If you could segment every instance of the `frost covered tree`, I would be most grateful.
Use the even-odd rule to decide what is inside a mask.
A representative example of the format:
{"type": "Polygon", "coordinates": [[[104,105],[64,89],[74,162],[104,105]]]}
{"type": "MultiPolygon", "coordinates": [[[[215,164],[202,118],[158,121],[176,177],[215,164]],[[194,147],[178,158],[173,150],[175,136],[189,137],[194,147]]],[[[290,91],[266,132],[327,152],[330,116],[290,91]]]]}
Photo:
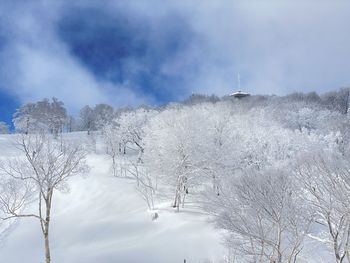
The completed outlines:
{"type": "Polygon", "coordinates": [[[146,203],[149,210],[153,210],[155,205],[154,202],[154,197],[156,193],[156,182],[149,172],[145,169],[144,165],[137,160],[136,160],[129,162],[126,168],[125,169],[128,174],[132,177],[136,179],[136,190],[146,203]]]}
{"type": "Polygon", "coordinates": [[[112,121],[114,117],[114,110],[112,106],[105,104],[98,104],[93,108],[91,108],[91,107],[87,105],[83,107],[80,111],[80,121],[79,119],[80,125],[80,129],[84,131],[87,131],[89,135],[91,131],[101,130],[105,127],[103,126],[109,125],[112,121]]]}
{"type": "Polygon", "coordinates": [[[215,196],[207,197],[210,201],[206,209],[214,216],[216,225],[220,228],[225,229],[228,233],[226,240],[229,247],[233,247],[239,252],[242,257],[242,262],[274,262],[279,263],[286,262],[290,263],[297,262],[297,258],[303,247],[303,241],[311,222],[311,216],[307,209],[291,175],[287,171],[270,168],[261,170],[251,169],[232,177],[222,185],[220,196],[215,196]]]}
{"type": "Polygon", "coordinates": [[[16,131],[19,132],[27,134],[32,131],[36,129],[37,125],[38,119],[35,108],[35,104],[33,103],[28,103],[17,109],[13,116],[13,121],[16,131]]]}
{"type": "Polygon", "coordinates": [[[103,138],[105,142],[106,146],[106,151],[107,155],[109,155],[112,161],[112,168],[113,174],[114,176],[118,176],[118,164],[117,162],[118,158],[121,158],[121,151],[122,139],[119,135],[118,131],[118,127],[116,123],[111,123],[109,124],[104,126],[103,131],[103,138]]]}
{"type": "Polygon", "coordinates": [[[150,120],[145,130],[146,134],[144,140],[144,161],[150,174],[154,175],[154,180],[163,186],[164,193],[172,196],[173,202],[173,206],[179,210],[181,204],[184,205],[185,199],[191,188],[195,188],[207,175],[203,168],[206,159],[201,157],[205,155],[207,147],[204,127],[205,115],[201,115],[199,111],[191,111],[189,106],[184,108],[177,108],[165,110],[150,120]]]}
{"type": "Polygon", "coordinates": [[[123,111],[119,112],[118,117],[103,127],[103,137],[106,143],[107,153],[112,158],[112,168],[114,176],[128,176],[136,179],[136,189],[137,191],[145,201],[149,209],[152,210],[154,206],[155,183],[150,175],[143,166],[143,152],[144,150],[143,139],[145,135],[144,128],[148,122],[157,112],[151,109],[139,108],[140,109],[123,111]],[[131,148],[135,147],[138,153],[137,156],[133,154],[126,156],[126,148],[127,146],[131,148]]]}
{"type": "Polygon", "coordinates": [[[215,95],[214,94],[210,96],[206,95],[193,93],[189,98],[184,101],[184,104],[191,105],[193,105],[208,102],[216,103],[216,102],[220,101],[220,98],[215,95]]]}
{"type": "Polygon", "coordinates": [[[149,118],[155,114],[155,111],[146,110],[141,108],[133,111],[124,111],[120,113],[118,117],[106,124],[102,129],[103,137],[106,143],[107,154],[111,157],[112,161],[112,165],[113,173],[116,177],[117,173],[118,164],[116,162],[116,158],[123,159],[122,155],[126,154],[126,148],[127,146],[131,147],[135,146],[139,153],[136,162],[141,162],[143,151],[143,144],[142,140],[144,136],[144,132],[143,130],[149,118]]]}
{"type": "Polygon", "coordinates": [[[95,126],[97,130],[101,130],[104,126],[110,124],[114,117],[114,110],[112,106],[105,104],[98,104],[94,107],[93,112],[95,126]]]}
{"type": "Polygon", "coordinates": [[[66,128],[67,132],[71,132],[79,130],[77,128],[77,126],[76,119],[72,116],[68,116],[67,121],[66,128]]]}
{"type": "Polygon", "coordinates": [[[343,114],[347,114],[348,113],[350,98],[350,88],[342,88],[341,90],[329,92],[323,95],[322,98],[324,105],[326,105],[329,109],[336,110],[343,114]]]}
{"type": "Polygon", "coordinates": [[[47,103],[45,102],[43,109],[38,110],[43,112],[43,114],[42,118],[46,118],[46,121],[49,128],[52,134],[53,134],[56,138],[59,133],[62,133],[64,126],[66,123],[68,119],[66,110],[63,102],[58,100],[57,98],[53,97],[51,102],[47,103]]]}
{"type": "Polygon", "coordinates": [[[80,120],[80,129],[87,132],[89,136],[90,132],[95,130],[96,129],[94,119],[94,114],[93,110],[90,106],[86,105],[81,109],[79,114],[80,120]]]}
{"type": "Polygon", "coordinates": [[[132,111],[127,111],[121,112],[117,119],[115,121],[118,126],[118,135],[120,138],[123,145],[123,150],[125,153],[125,148],[127,144],[132,146],[136,146],[139,152],[139,159],[141,159],[141,156],[144,150],[143,139],[145,135],[144,128],[147,123],[152,117],[156,115],[157,111],[149,109],[140,108],[132,111]]]}
{"type": "Polygon", "coordinates": [[[238,102],[222,101],[215,104],[203,103],[190,106],[170,106],[152,118],[143,130],[145,134],[142,140],[144,147],[144,165],[153,177],[158,192],[166,193],[169,198],[172,192],[173,205],[178,208],[184,203],[184,199],[189,191],[200,191],[204,188],[212,188],[210,182],[213,181],[214,195],[212,190],[205,193],[202,203],[209,205],[215,211],[216,221],[221,227],[231,231],[228,246],[238,248],[254,262],[293,262],[297,260],[304,245],[303,241],[313,220],[315,215],[308,203],[304,202],[306,190],[295,179],[293,167],[297,167],[297,156],[314,151],[317,147],[326,148],[332,145],[334,151],[339,151],[340,156],[347,156],[342,153],[343,135],[347,134],[347,117],[328,109],[320,110],[319,106],[304,107],[305,103],[284,106],[274,101],[255,106],[248,102],[238,102]],[[252,232],[243,233],[242,226],[251,227],[252,232]],[[221,224],[224,215],[227,225],[221,224]],[[245,197],[246,207],[241,206],[245,197]]]}
{"type": "Polygon", "coordinates": [[[8,124],[4,122],[0,121],[0,134],[6,134],[10,133],[8,124]]]}
{"type": "Polygon", "coordinates": [[[292,168],[295,164],[295,156],[303,152],[307,152],[312,145],[318,141],[318,136],[305,130],[289,130],[271,118],[271,113],[258,108],[244,110],[240,107],[241,111],[234,108],[227,116],[227,121],[218,122],[215,133],[210,137],[215,138],[215,155],[223,157],[213,157],[206,160],[207,166],[215,174],[218,181],[218,193],[213,195],[212,191],[207,191],[204,195],[203,202],[204,206],[213,216],[218,227],[228,230],[227,243],[230,248],[235,248],[246,262],[295,262],[300,254],[303,246],[303,240],[312,221],[312,214],[308,213],[308,207],[303,202],[303,190],[295,181],[292,168]],[[225,166],[229,169],[219,169],[225,166]]]}
{"type": "Polygon", "coordinates": [[[112,167],[113,175],[119,177],[123,176],[125,177],[127,176],[136,179],[136,190],[146,202],[147,206],[150,210],[154,210],[155,181],[154,183],[152,176],[147,172],[142,162],[139,155],[137,158],[133,158],[133,156],[127,156],[127,158],[121,148],[123,144],[123,139],[120,135],[120,128],[117,123],[112,123],[105,126],[103,130],[103,137],[105,141],[107,149],[107,154],[111,157],[112,163],[112,167]]]}
{"type": "Polygon", "coordinates": [[[52,135],[43,133],[35,133],[37,134],[21,135],[15,145],[19,153],[19,157],[11,157],[1,162],[0,169],[1,181],[0,204],[1,218],[4,220],[29,217],[38,219],[44,240],[45,246],[45,257],[46,263],[50,263],[51,261],[49,238],[53,199],[54,191],[67,191],[69,188],[69,178],[78,174],[85,172],[88,168],[85,163],[86,152],[79,146],[63,140],[59,142],[52,135]],[[28,212],[32,207],[34,201],[38,207],[33,210],[38,212],[28,212]]]}
{"type": "Polygon", "coordinates": [[[35,103],[29,103],[24,105],[18,109],[16,111],[13,118],[13,122],[15,126],[17,132],[28,134],[29,133],[44,129],[50,131],[55,137],[64,130],[63,128],[67,120],[67,115],[66,110],[63,103],[56,98],[53,97],[51,102],[47,99],[42,100],[35,103]]]}
{"type": "MultiPolygon", "coordinates": [[[[212,214],[217,226],[227,231],[227,244],[229,248],[240,252],[241,261],[256,262],[292,263],[301,261],[306,256],[304,239],[327,243],[334,251],[337,263],[349,261],[349,191],[348,159],[350,151],[350,120],[344,109],[348,103],[346,89],[333,95],[319,97],[316,93],[306,94],[298,93],[283,97],[271,96],[252,96],[245,100],[233,100],[229,98],[212,101],[205,97],[197,96],[183,104],[171,104],[156,111],[142,108],[134,110],[119,110],[112,122],[102,118],[104,124],[102,128],[107,150],[112,159],[114,176],[118,174],[118,169],[122,167],[126,174],[136,179],[137,189],[151,210],[154,205],[152,197],[166,198],[178,211],[188,200],[206,208],[212,214]],[[323,239],[325,233],[329,238],[323,239]],[[308,231],[310,226],[313,232],[308,231]]],[[[87,131],[97,129],[94,109],[86,108],[87,131]]]]}
{"type": "Polygon", "coordinates": [[[348,161],[344,159],[341,155],[334,150],[331,151],[323,150],[314,151],[312,155],[305,156],[300,160],[300,164],[297,170],[298,178],[302,184],[306,192],[305,198],[308,203],[310,208],[315,212],[315,221],[318,225],[323,226],[323,230],[318,234],[321,236],[312,236],[317,240],[321,240],[332,249],[337,263],[350,262],[349,252],[350,238],[350,169],[348,161]],[[328,238],[324,239],[321,233],[328,233],[328,238]]]}

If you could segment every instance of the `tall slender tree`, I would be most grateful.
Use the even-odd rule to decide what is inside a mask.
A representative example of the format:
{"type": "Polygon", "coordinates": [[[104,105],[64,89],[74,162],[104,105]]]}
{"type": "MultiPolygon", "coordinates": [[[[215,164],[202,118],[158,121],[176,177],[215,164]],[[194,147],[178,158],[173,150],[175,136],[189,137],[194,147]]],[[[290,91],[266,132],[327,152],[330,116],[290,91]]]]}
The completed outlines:
{"type": "Polygon", "coordinates": [[[19,156],[3,161],[0,166],[1,183],[0,202],[1,218],[4,220],[9,220],[17,218],[25,218],[29,217],[38,219],[41,228],[45,246],[45,259],[46,263],[51,263],[51,257],[49,239],[52,212],[53,196],[56,190],[61,191],[67,189],[69,178],[78,174],[85,172],[88,168],[85,162],[86,153],[81,147],[65,141],[57,142],[52,135],[43,133],[37,133],[35,134],[21,135],[16,145],[19,152],[19,156]],[[23,209],[36,201],[37,207],[36,212],[28,213],[23,209]]]}

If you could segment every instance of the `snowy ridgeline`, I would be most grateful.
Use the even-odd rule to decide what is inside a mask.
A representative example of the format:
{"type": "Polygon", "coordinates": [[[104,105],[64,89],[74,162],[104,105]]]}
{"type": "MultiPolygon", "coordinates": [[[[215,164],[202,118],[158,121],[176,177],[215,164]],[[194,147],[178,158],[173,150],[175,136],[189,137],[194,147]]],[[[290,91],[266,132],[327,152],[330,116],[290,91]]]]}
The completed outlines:
{"type": "Polygon", "coordinates": [[[40,230],[45,241],[46,262],[93,262],[185,262],[243,263],[248,262],[300,263],[311,262],[349,262],[350,220],[350,124],[348,112],[349,92],[342,91],[321,99],[317,94],[277,97],[252,96],[238,100],[234,99],[190,101],[184,104],[172,104],[159,109],[143,108],[122,110],[117,112],[84,108],[81,118],[86,125],[83,132],[63,133],[62,122],[58,125],[50,111],[46,111],[52,118],[44,118],[28,111],[18,115],[16,120],[24,134],[1,136],[2,159],[1,204],[2,212],[13,217],[39,209],[40,215],[31,219],[41,221],[41,225],[26,218],[9,234],[4,247],[4,254],[9,261],[33,253],[33,263],[39,258],[42,245],[40,230]],[[27,240],[36,240],[36,250],[31,248],[22,255],[13,254],[19,247],[28,249],[27,240]],[[9,145],[10,140],[18,141],[15,148],[9,145]],[[83,173],[88,174],[86,178],[75,176],[83,173]],[[69,187],[70,193],[63,195],[69,187]]]}
{"type": "MultiPolygon", "coordinates": [[[[50,238],[51,246],[51,257],[53,262],[76,263],[84,263],[143,262],[148,263],[183,262],[185,258],[188,263],[195,262],[220,262],[226,252],[221,243],[221,238],[219,234],[207,221],[207,217],[199,212],[198,208],[190,207],[177,214],[168,202],[159,202],[155,204],[159,218],[152,222],[153,211],[149,211],[145,203],[135,188],[135,180],[114,177],[111,170],[111,161],[103,152],[105,145],[97,143],[98,153],[90,153],[87,158],[87,162],[91,169],[85,176],[78,176],[70,179],[70,189],[68,193],[55,192],[52,213],[52,222],[50,238]]],[[[29,219],[25,218],[18,221],[2,242],[0,249],[0,262],[21,262],[32,263],[43,262],[43,243],[39,224],[36,219],[29,219]]],[[[13,156],[18,154],[11,142],[16,135],[1,135],[0,140],[1,158],[13,156]]],[[[67,139],[91,146],[91,139],[84,133],[66,134],[67,139]]],[[[36,211],[36,203],[25,209],[36,211]]]]}

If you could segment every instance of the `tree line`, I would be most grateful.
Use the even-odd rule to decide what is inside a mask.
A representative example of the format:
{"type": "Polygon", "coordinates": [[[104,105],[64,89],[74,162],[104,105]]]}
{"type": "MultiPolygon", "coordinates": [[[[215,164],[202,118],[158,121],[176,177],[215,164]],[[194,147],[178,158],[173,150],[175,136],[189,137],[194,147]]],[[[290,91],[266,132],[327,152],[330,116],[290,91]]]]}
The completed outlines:
{"type": "Polygon", "coordinates": [[[307,250],[308,244],[315,242],[320,244],[337,263],[350,262],[349,248],[350,232],[350,150],[349,89],[343,89],[322,95],[294,93],[286,96],[253,96],[237,99],[228,96],[221,98],[215,96],[193,95],[185,101],[155,108],[117,109],[105,104],[99,104],[94,107],[86,106],[81,109],[78,121],[68,116],[63,103],[54,98],[24,105],[13,115],[17,136],[16,146],[22,154],[2,161],[0,166],[1,178],[0,209],[4,221],[22,217],[38,218],[44,238],[46,263],[50,263],[49,231],[53,191],[63,191],[68,185],[69,177],[88,171],[85,158],[90,150],[110,157],[112,174],[117,177],[132,177],[135,181],[135,187],[149,209],[156,211],[158,200],[167,200],[176,212],[185,208],[189,201],[199,206],[219,229],[224,230],[225,243],[235,257],[239,258],[239,262],[261,262],[278,263],[307,262],[312,259],[307,250]],[[71,131],[85,131],[93,148],[79,142],[71,142],[60,134],[71,131]],[[24,208],[35,201],[39,205],[38,213],[26,213],[24,208]],[[96,143],[104,145],[103,152],[97,152],[96,143]]]}

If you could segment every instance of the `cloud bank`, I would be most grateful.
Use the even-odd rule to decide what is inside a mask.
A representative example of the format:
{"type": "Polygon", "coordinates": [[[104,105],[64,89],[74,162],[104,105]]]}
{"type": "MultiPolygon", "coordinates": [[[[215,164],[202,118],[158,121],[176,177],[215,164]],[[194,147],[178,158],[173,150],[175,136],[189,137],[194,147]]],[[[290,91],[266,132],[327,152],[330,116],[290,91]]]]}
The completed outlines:
{"type": "Polygon", "coordinates": [[[194,92],[223,95],[230,93],[237,88],[236,77],[240,72],[242,88],[252,93],[275,94],[284,94],[296,91],[306,92],[313,91],[323,92],[337,88],[350,85],[350,52],[348,28],[350,24],[348,13],[350,3],[346,1],[261,1],[162,1],[158,0],[140,1],[39,1],[2,1],[0,15],[0,58],[2,62],[0,69],[1,88],[25,102],[52,96],[60,98],[74,112],[84,105],[105,102],[116,106],[160,103],[182,99],[194,92]]]}

